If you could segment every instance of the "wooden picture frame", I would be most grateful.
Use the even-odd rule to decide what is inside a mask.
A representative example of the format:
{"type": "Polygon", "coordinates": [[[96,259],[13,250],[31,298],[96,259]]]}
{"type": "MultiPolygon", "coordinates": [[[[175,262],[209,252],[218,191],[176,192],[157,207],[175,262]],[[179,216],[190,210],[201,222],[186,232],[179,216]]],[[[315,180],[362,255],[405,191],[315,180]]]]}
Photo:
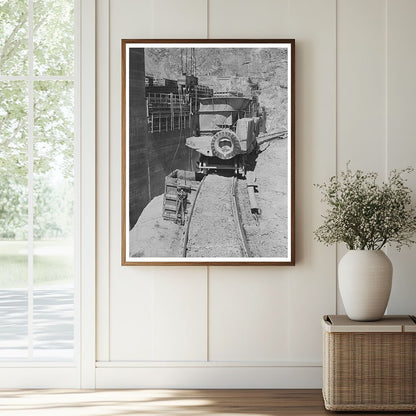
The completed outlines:
{"type": "Polygon", "coordinates": [[[232,39],[200,40],[168,39],[123,39],[121,43],[122,57],[122,265],[295,265],[295,43],[293,39],[238,40],[232,39]]]}

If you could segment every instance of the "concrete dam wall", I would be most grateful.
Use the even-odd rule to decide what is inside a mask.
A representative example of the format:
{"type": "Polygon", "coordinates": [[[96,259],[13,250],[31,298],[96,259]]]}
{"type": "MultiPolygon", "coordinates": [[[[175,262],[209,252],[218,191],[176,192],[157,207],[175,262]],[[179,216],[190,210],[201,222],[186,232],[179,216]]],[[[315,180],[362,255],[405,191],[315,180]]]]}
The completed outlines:
{"type": "Polygon", "coordinates": [[[149,128],[148,108],[146,101],[146,93],[145,58],[144,49],[132,47],[129,51],[129,158],[129,178],[129,227],[132,229],[146,205],[156,196],[164,193],[164,186],[165,176],[175,169],[194,170],[195,164],[198,157],[197,153],[185,146],[186,138],[192,135],[192,130],[187,122],[183,122],[178,128],[178,122],[171,124],[168,115],[160,129],[149,128]]]}

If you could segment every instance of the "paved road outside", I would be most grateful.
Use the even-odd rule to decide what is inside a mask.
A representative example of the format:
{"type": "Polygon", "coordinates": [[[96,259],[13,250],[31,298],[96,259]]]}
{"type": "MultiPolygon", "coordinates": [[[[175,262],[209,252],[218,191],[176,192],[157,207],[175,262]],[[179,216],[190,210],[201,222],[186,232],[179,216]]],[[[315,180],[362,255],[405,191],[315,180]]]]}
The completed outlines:
{"type": "MultiPolygon", "coordinates": [[[[74,289],[69,287],[48,287],[50,288],[35,289],[33,299],[33,359],[50,359],[71,360],[73,355],[74,341],[74,289]]],[[[0,359],[23,359],[28,357],[28,292],[24,289],[9,289],[0,291],[0,359]]]]}

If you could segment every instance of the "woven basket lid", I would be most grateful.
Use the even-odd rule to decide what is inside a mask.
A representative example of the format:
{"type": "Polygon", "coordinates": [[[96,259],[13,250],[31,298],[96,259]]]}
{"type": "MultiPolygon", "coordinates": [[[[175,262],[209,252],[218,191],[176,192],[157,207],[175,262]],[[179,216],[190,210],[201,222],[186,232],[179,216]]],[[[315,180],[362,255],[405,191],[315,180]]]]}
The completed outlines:
{"type": "Polygon", "coordinates": [[[345,315],[327,315],[323,317],[322,324],[323,329],[328,332],[381,332],[385,333],[408,332],[416,332],[416,318],[409,315],[386,315],[381,320],[369,322],[355,321],[351,320],[345,315]]]}

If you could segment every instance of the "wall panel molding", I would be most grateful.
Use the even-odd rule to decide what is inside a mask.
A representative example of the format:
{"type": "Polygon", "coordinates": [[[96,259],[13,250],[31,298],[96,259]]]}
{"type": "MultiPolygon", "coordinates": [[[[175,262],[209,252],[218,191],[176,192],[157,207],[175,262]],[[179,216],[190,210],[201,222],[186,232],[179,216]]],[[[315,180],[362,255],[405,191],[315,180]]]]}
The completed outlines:
{"type": "MultiPolygon", "coordinates": [[[[386,147],[388,151],[386,158],[386,170],[401,169],[411,166],[416,167],[416,108],[415,104],[416,90],[416,56],[415,51],[416,27],[414,22],[416,14],[416,2],[412,0],[387,0],[387,87],[388,103],[387,124],[388,128],[386,147]]],[[[393,285],[387,313],[406,314],[416,314],[415,296],[416,292],[416,280],[414,276],[416,265],[416,246],[409,249],[405,248],[399,252],[393,248],[389,248],[388,253],[393,265],[393,285]]],[[[407,184],[413,191],[413,198],[416,199],[416,171],[406,177],[408,178],[407,184]]]]}
{"type": "MultiPolygon", "coordinates": [[[[337,172],[345,170],[347,161],[351,161],[351,168],[377,171],[383,179],[386,171],[387,116],[386,53],[386,2],[378,0],[337,0],[337,81],[336,90],[337,98],[336,102],[337,114],[337,147],[336,158],[337,172]]],[[[339,244],[337,248],[337,264],[346,252],[345,244],[339,244]]],[[[341,299],[337,291],[337,313],[341,314],[346,313],[341,299]]]]}
{"type": "Polygon", "coordinates": [[[294,362],[285,361],[277,362],[238,361],[208,361],[210,362],[202,361],[114,361],[96,361],[96,368],[160,368],[158,367],[167,368],[175,367],[179,368],[196,367],[200,368],[211,367],[231,368],[250,367],[262,368],[267,367],[322,367],[322,362],[306,362],[302,361],[294,362]]]}
{"type": "Polygon", "coordinates": [[[97,368],[97,388],[226,388],[320,388],[322,384],[322,367],[306,367],[205,367],[201,368],[191,367],[173,368],[169,367],[117,368],[97,368]]]}
{"type": "Polygon", "coordinates": [[[96,59],[98,71],[96,76],[97,92],[97,188],[97,255],[97,315],[100,319],[97,319],[97,360],[108,360],[110,356],[110,286],[109,257],[110,193],[109,185],[110,177],[110,146],[109,142],[110,116],[110,93],[109,89],[110,77],[109,45],[110,23],[110,0],[102,0],[97,3],[97,52],[96,59]]]}
{"type": "MultiPolygon", "coordinates": [[[[264,388],[321,387],[321,315],[343,311],[342,302],[337,306],[336,268],[345,248],[325,247],[313,240],[312,232],[321,221],[323,210],[319,193],[312,185],[326,180],[352,160],[353,168],[377,170],[383,176],[388,169],[406,163],[414,163],[416,130],[413,100],[416,93],[416,58],[412,54],[416,34],[412,20],[416,12],[416,3],[412,0],[258,0],[254,17],[253,3],[246,0],[142,0],[104,0],[99,7],[99,36],[109,39],[99,39],[98,74],[98,168],[103,177],[98,178],[99,230],[98,261],[109,261],[98,265],[97,332],[97,387],[264,388]],[[120,38],[153,38],[151,37],[228,38],[296,38],[296,215],[297,265],[291,268],[215,267],[120,267],[120,38]],[[195,334],[187,338],[186,345],[181,344],[180,339],[189,324],[195,334]],[[178,25],[184,8],[191,23],[178,25]],[[157,12],[166,6],[169,12],[160,17],[157,12]]],[[[396,280],[389,312],[416,313],[412,295],[415,291],[413,250],[392,255],[400,276],[396,280]]],[[[410,185],[416,190],[416,179],[410,185]]]]}

